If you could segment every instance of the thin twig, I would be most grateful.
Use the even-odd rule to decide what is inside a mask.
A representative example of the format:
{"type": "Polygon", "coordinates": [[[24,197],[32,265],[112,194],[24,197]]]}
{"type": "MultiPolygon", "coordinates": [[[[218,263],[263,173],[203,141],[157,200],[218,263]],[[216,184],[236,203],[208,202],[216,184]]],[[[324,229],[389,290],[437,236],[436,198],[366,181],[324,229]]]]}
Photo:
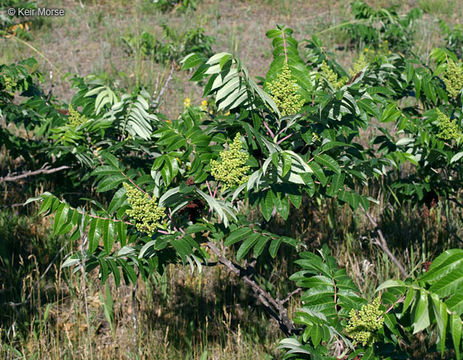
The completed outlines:
{"type": "Polygon", "coordinates": [[[87,322],[87,327],[89,346],[90,355],[90,359],[93,359],[92,338],[91,334],[92,334],[90,321],[89,314],[87,293],[86,278],[86,272],[85,272],[87,252],[89,247],[88,236],[84,229],[85,217],[84,215],[81,220],[80,237],[83,241],[81,247],[82,260],[81,271],[81,281],[82,291],[84,299],[85,310],[87,322]],[[84,249],[87,244],[87,250],[84,249]]]}
{"type": "Polygon", "coordinates": [[[32,176],[43,174],[50,174],[54,173],[70,168],[69,166],[61,166],[57,168],[50,168],[45,166],[41,168],[41,169],[33,171],[29,171],[19,174],[8,174],[8,175],[4,177],[0,177],[0,183],[7,182],[15,182],[21,179],[32,176]]]}
{"type": "Polygon", "coordinates": [[[283,304],[284,304],[290,300],[292,296],[293,296],[302,291],[302,288],[298,288],[296,289],[289,294],[288,295],[285,299],[280,302],[283,304]]]}
{"type": "Polygon", "coordinates": [[[130,222],[118,219],[109,218],[103,217],[96,215],[79,211],[77,208],[76,211],[80,214],[85,216],[86,215],[92,218],[100,219],[102,220],[106,220],[114,222],[122,222],[128,225],[130,225],[134,226],[136,225],[130,222]]]}
{"type": "Polygon", "coordinates": [[[15,204],[3,205],[2,204],[2,208],[12,208],[24,206],[24,203],[13,203],[15,204]]]}
{"type": "Polygon", "coordinates": [[[168,77],[166,81],[160,91],[156,99],[152,102],[151,107],[155,107],[154,108],[158,107],[162,97],[167,89],[169,84],[172,79],[174,70],[174,63],[171,64],[171,69],[168,77]]]}
{"type": "Polygon", "coordinates": [[[136,294],[137,288],[137,284],[136,282],[133,286],[132,291],[132,317],[134,330],[135,334],[134,349],[134,354],[137,354],[139,348],[138,339],[138,307],[136,294]]]}
{"type": "Polygon", "coordinates": [[[387,244],[387,242],[381,230],[378,226],[378,225],[377,221],[362,207],[360,208],[363,210],[371,224],[374,226],[376,231],[378,235],[378,238],[375,243],[386,253],[398,268],[401,273],[404,277],[408,277],[408,274],[405,268],[402,264],[394,255],[389,248],[387,244]]]}
{"type": "Polygon", "coordinates": [[[156,94],[158,93],[160,84],[160,76],[157,76],[156,79],[155,89],[154,90],[151,98],[150,103],[154,103],[154,100],[153,100],[156,94]]]}
{"type": "Polygon", "coordinates": [[[48,104],[53,94],[53,87],[54,89],[53,80],[53,72],[51,69],[49,73],[50,83],[50,87],[47,96],[46,101],[48,104]]]}
{"type": "Polygon", "coordinates": [[[120,169],[120,173],[135,187],[144,194],[147,195],[152,201],[152,196],[140,187],[127,175],[121,170],[120,169]]]}

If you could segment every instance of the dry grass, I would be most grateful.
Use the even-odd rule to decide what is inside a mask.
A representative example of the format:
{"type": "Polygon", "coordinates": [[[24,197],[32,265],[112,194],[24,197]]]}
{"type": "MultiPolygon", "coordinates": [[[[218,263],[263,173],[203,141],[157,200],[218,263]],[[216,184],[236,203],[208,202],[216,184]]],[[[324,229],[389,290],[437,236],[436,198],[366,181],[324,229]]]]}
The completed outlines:
{"type": "MultiPolygon", "coordinates": [[[[121,37],[130,34],[138,34],[147,31],[162,37],[162,23],[181,32],[197,27],[203,27],[208,35],[216,36],[215,51],[231,51],[240,57],[254,76],[263,76],[271,61],[271,46],[263,34],[277,24],[284,24],[294,29],[296,38],[303,39],[324,30],[320,36],[330,50],[349,39],[338,29],[326,30],[349,19],[348,3],[341,1],[331,1],[273,0],[222,1],[206,0],[200,2],[197,11],[177,12],[162,14],[150,8],[147,0],[103,2],[66,0],[62,1],[48,1],[49,6],[64,7],[67,16],[60,18],[50,18],[32,26],[32,40],[29,47],[14,38],[0,39],[1,61],[9,62],[30,56],[36,56],[41,64],[41,69],[47,79],[50,71],[54,72],[54,92],[62,99],[69,101],[71,97],[69,82],[62,75],[71,73],[83,76],[94,73],[105,73],[107,78],[129,89],[142,84],[153,92],[157,77],[165,78],[169,70],[167,66],[160,65],[136,56],[129,56],[123,50],[121,37]]],[[[187,82],[188,74],[177,71],[160,110],[172,117],[178,115],[184,97],[188,96],[199,103],[201,91],[187,82]]],[[[420,33],[424,30],[424,36],[418,37],[417,47],[425,52],[439,40],[433,14],[423,18],[420,33]]],[[[350,65],[353,53],[344,51],[337,51],[336,55],[342,65],[350,65]]],[[[369,1],[374,6],[392,5],[393,0],[369,1]]],[[[403,12],[416,4],[416,0],[400,4],[403,12]]],[[[451,18],[456,20],[463,7],[457,4],[451,18]]]]}
{"type": "MultiPolygon", "coordinates": [[[[147,283],[140,282],[137,288],[125,284],[116,290],[111,282],[107,283],[112,293],[114,317],[110,324],[104,314],[103,305],[107,294],[94,274],[84,280],[80,274],[72,274],[57,269],[54,283],[43,287],[47,293],[42,296],[55,298],[41,305],[40,294],[31,299],[31,306],[38,306],[38,311],[31,310],[34,314],[29,325],[23,324],[27,329],[14,328],[20,324],[10,324],[9,329],[5,329],[2,338],[11,339],[22,358],[58,359],[62,358],[75,359],[195,359],[207,353],[207,359],[257,359],[278,358],[281,354],[276,349],[280,333],[276,326],[266,320],[264,315],[246,295],[246,289],[221,268],[208,268],[200,275],[191,273],[183,267],[171,266],[162,277],[147,283]]],[[[14,354],[5,347],[0,347],[0,354],[4,359],[14,354]]],[[[24,288],[31,288],[34,280],[32,275],[24,284],[24,288]]]]}
{"type": "MultiPolygon", "coordinates": [[[[250,289],[220,266],[203,268],[203,273],[193,272],[187,267],[170,265],[162,275],[157,275],[147,282],[140,281],[135,289],[132,285],[123,285],[116,289],[111,279],[107,285],[113,301],[108,302],[108,296],[96,273],[91,273],[84,279],[81,274],[61,269],[59,260],[43,278],[44,271],[65,238],[52,247],[42,242],[50,238],[50,218],[20,216],[11,220],[13,227],[0,223],[1,233],[15,229],[9,238],[20,240],[19,246],[27,242],[27,232],[30,228],[36,239],[34,244],[20,251],[24,256],[17,265],[16,279],[10,279],[9,284],[20,289],[20,293],[8,298],[25,303],[12,307],[3,300],[2,311],[0,357],[8,359],[237,359],[279,359],[283,354],[276,348],[281,335],[278,328],[249,294],[250,289]],[[109,309],[109,317],[104,311],[105,306],[109,309]],[[33,294],[27,302],[28,293],[33,294]],[[15,355],[10,345],[14,346],[15,355]]],[[[345,267],[363,293],[373,296],[375,288],[386,279],[400,276],[386,255],[373,245],[371,228],[362,214],[329,202],[317,204],[308,200],[300,210],[293,210],[287,223],[277,217],[271,226],[302,240],[307,250],[314,250],[327,242],[341,267],[345,267]],[[297,218],[301,228],[293,228],[289,225],[297,218]]],[[[463,237],[463,213],[453,205],[438,204],[435,208],[405,208],[398,214],[383,212],[381,227],[400,261],[409,269],[422,269],[422,264],[442,248],[459,246],[463,237]]],[[[270,274],[263,264],[258,264],[258,272],[266,275],[279,293],[288,293],[288,275],[297,269],[288,260],[294,257],[288,251],[272,268],[270,274]]],[[[296,296],[288,305],[291,314],[300,304],[296,296]]]]}

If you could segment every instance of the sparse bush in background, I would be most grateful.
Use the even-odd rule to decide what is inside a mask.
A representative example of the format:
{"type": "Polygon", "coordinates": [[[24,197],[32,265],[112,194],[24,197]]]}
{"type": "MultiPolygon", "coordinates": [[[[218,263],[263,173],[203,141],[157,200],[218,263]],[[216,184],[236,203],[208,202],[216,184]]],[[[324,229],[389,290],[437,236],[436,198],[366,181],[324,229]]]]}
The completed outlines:
{"type": "Polygon", "coordinates": [[[184,11],[191,8],[191,9],[195,10],[198,2],[200,0],[148,0],[151,2],[155,9],[157,9],[163,12],[178,10],[184,11]]]}
{"type": "Polygon", "coordinates": [[[446,42],[447,42],[446,46],[448,50],[456,54],[460,60],[462,59],[463,53],[463,24],[448,25],[444,20],[439,20],[439,25],[445,37],[446,42]]]}
{"type": "Polygon", "coordinates": [[[386,40],[389,44],[390,49],[395,51],[406,52],[411,49],[413,41],[413,36],[415,32],[414,23],[422,16],[422,12],[419,8],[414,8],[405,16],[400,16],[394,8],[381,8],[376,10],[361,0],[352,1],[352,11],[355,20],[350,24],[344,26],[349,35],[352,46],[368,47],[378,49],[386,40]]]}
{"type": "Polygon", "coordinates": [[[139,51],[142,56],[152,59],[156,62],[161,63],[167,63],[174,62],[178,64],[181,59],[187,55],[193,52],[202,54],[209,58],[212,54],[211,46],[215,40],[214,36],[204,35],[204,29],[200,28],[193,29],[183,33],[179,33],[165,25],[162,25],[165,35],[163,40],[158,40],[152,33],[144,32],[138,36],[131,35],[121,38],[127,51],[131,56],[139,51]]]}

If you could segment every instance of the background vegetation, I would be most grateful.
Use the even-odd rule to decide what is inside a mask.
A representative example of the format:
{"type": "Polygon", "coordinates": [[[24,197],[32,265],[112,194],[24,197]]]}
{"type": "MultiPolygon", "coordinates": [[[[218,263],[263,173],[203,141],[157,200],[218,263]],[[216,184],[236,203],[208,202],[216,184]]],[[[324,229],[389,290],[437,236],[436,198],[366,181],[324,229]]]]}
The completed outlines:
{"type": "MultiPolygon", "coordinates": [[[[80,236],[65,235],[53,218],[38,214],[42,204],[34,202],[21,206],[29,198],[48,192],[86,210],[111,207],[112,184],[98,182],[106,177],[104,171],[96,181],[85,168],[98,168],[92,162],[104,149],[100,159],[107,165],[114,159],[104,157],[106,146],[117,154],[129,154],[124,161],[128,176],[149,184],[140,173],[129,169],[152,169],[142,158],[153,122],[171,123],[190,110],[192,118],[206,112],[223,115],[232,109],[220,109],[219,94],[203,94],[206,77],[190,81],[194,65],[216,53],[229,52],[247,66],[249,77],[263,83],[267,91],[279,72],[278,58],[265,32],[282,23],[293,29],[304,61],[321,62],[326,51],[323,91],[333,94],[378,58],[396,54],[413,60],[420,69],[433,68],[432,77],[417,70],[410,96],[377,93],[375,100],[382,104],[391,96],[415,123],[403,127],[408,134],[419,134],[422,119],[427,118],[434,134],[455,136],[456,145],[433,144],[447,159],[428,157],[433,169],[451,169],[458,175],[434,176],[426,165],[409,163],[406,155],[396,160],[400,167],[371,181],[363,193],[358,183],[351,186],[378,202],[364,213],[352,197],[339,201],[320,190],[320,196],[302,196],[300,206],[281,211],[270,219],[273,209],[243,207],[241,214],[248,222],[264,222],[266,231],[298,240],[299,248],[282,247],[274,259],[267,253],[258,263],[238,245],[229,247],[227,256],[239,258],[242,267],[254,266],[260,286],[274,296],[283,296],[289,317],[294,319],[304,300],[295,283],[287,279],[301,267],[295,261],[299,250],[315,252],[325,246],[368,301],[375,299],[375,289],[387,279],[405,279],[397,263],[402,264],[406,273],[422,274],[441,251],[462,246],[461,177],[458,166],[458,127],[441,128],[435,125],[439,114],[431,111],[442,105],[453,120],[461,111],[461,96],[457,84],[454,101],[440,87],[450,54],[432,50],[439,47],[454,53],[455,62],[461,61],[463,3],[449,0],[395,1],[370,1],[371,9],[341,1],[312,2],[295,0],[229,1],[79,1],[39,3],[40,7],[65,7],[66,17],[20,19],[1,15],[0,60],[2,74],[19,81],[8,83],[3,75],[1,107],[2,143],[0,158],[0,186],[2,193],[0,220],[0,355],[4,358],[124,359],[128,358],[165,359],[281,359],[286,353],[277,347],[284,335],[241,279],[220,266],[189,267],[173,261],[144,281],[116,285],[112,275],[104,285],[96,271],[83,274],[62,266],[69,254],[77,252],[83,245],[80,236]],[[129,124],[122,130],[109,130],[102,116],[113,94],[124,102],[112,112],[112,122],[129,124]],[[398,13],[399,27],[367,11],[391,7],[398,13]],[[146,104],[147,123],[137,117],[121,119],[136,104],[146,104]],[[202,56],[189,70],[182,59],[193,51],[202,56]],[[54,144],[52,152],[39,140],[45,136],[54,144]],[[82,116],[101,120],[92,128],[82,116]],[[29,57],[22,70],[11,65],[29,57]],[[67,127],[63,115],[83,132],[67,127]],[[121,140],[119,147],[107,139],[121,140]],[[397,178],[408,178],[410,182],[396,182],[397,178]],[[45,108],[49,122],[42,122],[45,108]],[[48,173],[59,166],[71,167],[48,173]],[[85,96],[94,91],[93,101],[85,96]],[[94,98],[105,90],[99,102],[94,98]]],[[[450,337],[441,356],[437,336],[419,332],[417,337],[406,339],[408,358],[456,358],[450,337]]],[[[391,142],[403,136],[393,127],[375,122],[376,130],[362,127],[356,141],[363,146],[381,150],[393,152],[391,142]]],[[[420,133],[420,142],[395,142],[404,155],[427,146],[425,135],[420,133]]],[[[175,182],[172,167],[168,173],[163,162],[156,168],[164,182],[175,182]]],[[[325,341],[308,331],[302,341],[313,345],[325,341]]],[[[36,6],[33,2],[2,1],[2,6],[36,6]]],[[[235,136],[218,139],[216,153],[235,136]]],[[[412,72],[399,61],[394,64],[398,72],[412,72]]],[[[254,158],[263,157],[247,148],[254,158]]],[[[386,86],[396,90],[396,82],[386,86]]],[[[233,135],[238,131],[224,127],[233,135]]],[[[287,341],[286,348],[296,345],[287,341]]],[[[367,357],[364,353],[351,355],[367,357]]]]}

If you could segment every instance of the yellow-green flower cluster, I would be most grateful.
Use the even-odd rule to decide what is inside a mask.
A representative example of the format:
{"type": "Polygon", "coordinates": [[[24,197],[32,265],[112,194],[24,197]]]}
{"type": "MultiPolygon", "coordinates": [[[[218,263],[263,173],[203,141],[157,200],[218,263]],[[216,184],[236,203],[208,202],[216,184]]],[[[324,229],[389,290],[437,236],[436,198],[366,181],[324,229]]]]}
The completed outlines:
{"type": "Polygon", "coordinates": [[[463,67],[461,63],[456,64],[453,60],[449,59],[447,64],[447,68],[444,74],[443,79],[446,86],[447,91],[450,97],[455,98],[459,95],[460,92],[463,87],[463,67]]]}
{"type": "Polygon", "coordinates": [[[164,214],[165,208],[157,206],[156,199],[150,198],[148,194],[144,193],[130,184],[124,183],[128,200],[132,208],[126,211],[127,215],[135,221],[135,224],[138,230],[145,232],[149,235],[152,235],[160,224],[160,220],[164,219],[165,213],[164,214]]]}
{"type": "Polygon", "coordinates": [[[292,115],[299,112],[304,104],[304,101],[301,95],[297,92],[298,88],[297,82],[292,76],[289,66],[285,63],[280,73],[278,74],[276,79],[268,84],[268,88],[272,95],[274,101],[280,111],[282,116],[292,115]]]}
{"type": "Polygon", "coordinates": [[[333,88],[338,89],[342,87],[347,81],[348,79],[345,77],[338,79],[338,74],[335,73],[329,66],[325,61],[323,61],[321,66],[321,70],[323,74],[327,80],[331,85],[333,88]]]}
{"type": "Polygon", "coordinates": [[[241,138],[240,140],[241,135],[238,133],[228,150],[221,151],[220,154],[221,161],[211,160],[211,173],[217,181],[223,183],[225,189],[231,187],[240,185],[247,181],[248,176],[245,174],[249,171],[250,167],[246,165],[249,155],[245,152],[241,151],[242,149],[241,138]]]}
{"type": "Polygon", "coordinates": [[[14,79],[8,76],[5,76],[3,79],[4,83],[4,87],[7,92],[11,93],[14,87],[16,87],[17,83],[14,80],[14,79]]]}
{"type": "Polygon", "coordinates": [[[389,47],[389,43],[388,40],[385,40],[379,44],[378,49],[378,54],[381,55],[387,55],[392,53],[392,52],[389,47]]]}
{"type": "Polygon", "coordinates": [[[436,109],[438,115],[437,120],[440,131],[437,136],[445,140],[455,140],[459,142],[463,140],[463,133],[460,129],[457,124],[456,119],[452,120],[445,114],[439,109],[436,109]]]}
{"type": "Polygon", "coordinates": [[[349,70],[349,74],[352,76],[354,76],[363,70],[369,63],[364,53],[361,53],[358,58],[354,61],[352,69],[349,70]]]}
{"type": "Polygon", "coordinates": [[[377,49],[364,48],[363,53],[366,58],[366,60],[370,63],[374,61],[379,57],[384,57],[391,54],[392,52],[389,48],[389,44],[388,40],[385,40],[378,44],[377,49]]]}
{"type": "Polygon", "coordinates": [[[191,106],[191,100],[188,96],[186,99],[185,97],[183,104],[185,109],[186,108],[187,108],[191,106]]]}
{"type": "Polygon", "coordinates": [[[206,111],[208,110],[208,103],[206,99],[202,101],[200,106],[201,110],[206,111]]]}
{"type": "Polygon", "coordinates": [[[382,328],[384,322],[383,313],[380,309],[380,298],[378,297],[370,304],[363,305],[361,309],[357,312],[353,308],[350,312],[350,318],[346,329],[349,336],[353,339],[355,343],[359,343],[363,346],[370,345],[375,341],[375,333],[382,328]]]}
{"type": "Polygon", "coordinates": [[[69,106],[68,110],[69,112],[68,122],[71,126],[75,126],[76,127],[81,125],[87,121],[88,120],[85,116],[81,114],[70,105],[69,106]]]}

